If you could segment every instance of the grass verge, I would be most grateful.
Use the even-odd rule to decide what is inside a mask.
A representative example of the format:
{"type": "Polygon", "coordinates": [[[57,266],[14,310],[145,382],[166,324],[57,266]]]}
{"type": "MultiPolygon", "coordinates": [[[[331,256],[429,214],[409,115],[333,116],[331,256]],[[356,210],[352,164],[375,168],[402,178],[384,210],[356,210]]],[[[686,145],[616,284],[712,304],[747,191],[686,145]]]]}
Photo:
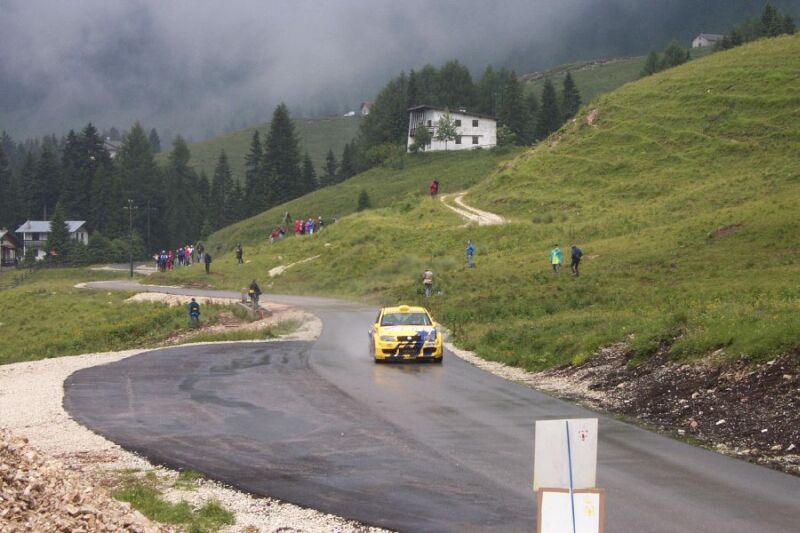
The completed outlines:
{"type": "MultiPolygon", "coordinates": [[[[42,270],[35,273],[21,286],[2,292],[0,310],[0,364],[77,354],[153,346],[174,335],[191,330],[184,305],[171,307],[158,303],[124,303],[131,293],[98,291],[73,288],[76,283],[120,278],[119,274],[75,268],[42,270]]],[[[214,324],[225,314],[236,313],[223,306],[203,306],[203,324],[214,324]]]]}
{"type": "Polygon", "coordinates": [[[118,488],[112,494],[115,499],[129,503],[135,509],[151,520],[165,524],[179,525],[189,533],[215,532],[227,525],[233,525],[235,521],[233,513],[227,510],[216,500],[208,501],[195,510],[187,501],[172,502],[163,497],[166,489],[173,488],[184,491],[194,490],[196,482],[203,477],[197,472],[182,472],[171,487],[164,484],[151,471],[145,475],[141,476],[131,473],[123,477],[118,488]]]}

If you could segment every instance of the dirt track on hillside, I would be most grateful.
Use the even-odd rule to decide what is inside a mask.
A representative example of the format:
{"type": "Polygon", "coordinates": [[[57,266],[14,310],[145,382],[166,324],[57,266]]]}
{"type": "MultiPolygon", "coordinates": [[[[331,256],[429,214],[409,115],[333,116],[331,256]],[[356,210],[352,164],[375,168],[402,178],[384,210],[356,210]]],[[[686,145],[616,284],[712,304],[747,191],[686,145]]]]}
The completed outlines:
{"type": "Polygon", "coordinates": [[[506,219],[499,215],[478,209],[468,205],[463,202],[463,198],[467,192],[461,192],[441,196],[441,200],[444,205],[461,216],[468,222],[478,223],[478,225],[498,225],[507,223],[506,219]],[[452,196],[454,205],[447,202],[452,196]]]}

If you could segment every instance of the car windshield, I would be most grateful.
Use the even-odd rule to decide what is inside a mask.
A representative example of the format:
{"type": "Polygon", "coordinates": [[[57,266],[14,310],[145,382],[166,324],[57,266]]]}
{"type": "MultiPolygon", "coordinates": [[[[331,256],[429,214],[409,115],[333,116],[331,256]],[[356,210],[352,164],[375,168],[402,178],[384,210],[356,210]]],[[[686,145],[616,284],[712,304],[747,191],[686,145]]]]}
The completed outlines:
{"type": "Polygon", "coordinates": [[[380,324],[383,326],[396,326],[411,325],[415,326],[422,325],[431,325],[431,322],[426,313],[416,312],[412,312],[410,313],[388,313],[384,314],[380,324]]]}

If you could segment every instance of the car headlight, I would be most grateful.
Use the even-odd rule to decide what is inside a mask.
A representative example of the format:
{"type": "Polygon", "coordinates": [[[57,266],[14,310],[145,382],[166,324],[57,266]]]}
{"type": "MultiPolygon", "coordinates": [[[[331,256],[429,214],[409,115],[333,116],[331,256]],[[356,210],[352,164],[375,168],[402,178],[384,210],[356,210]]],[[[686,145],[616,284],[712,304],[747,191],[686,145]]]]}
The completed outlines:
{"type": "Polygon", "coordinates": [[[437,337],[437,331],[436,329],[432,329],[428,335],[428,341],[435,341],[437,337]]]}
{"type": "Polygon", "coordinates": [[[380,335],[380,340],[384,342],[392,342],[396,341],[396,338],[393,336],[386,335],[382,335],[381,337],[380,335]]]}

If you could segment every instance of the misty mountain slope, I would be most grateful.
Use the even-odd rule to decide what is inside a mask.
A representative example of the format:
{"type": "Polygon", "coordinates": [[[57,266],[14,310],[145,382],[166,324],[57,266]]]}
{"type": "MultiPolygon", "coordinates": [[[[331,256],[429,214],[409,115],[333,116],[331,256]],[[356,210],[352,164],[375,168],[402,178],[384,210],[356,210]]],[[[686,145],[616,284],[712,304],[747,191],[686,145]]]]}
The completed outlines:
{"type": "MultiPolygon", "coordinates": [[[[625,84],[639,79],[646,60],[645,56],[600,59],[589,61],[582,61],[560,65],[547,70],[523,75],[521,79],[525,82],[527,90],[534,91],[537,96],[541,94],[545,79],[550,79],[556,84],[560,84],[568,72],[572,75],[584,103],[591,102],[595,97],[614,90],[625,84]]],[[[692,58],[695,59],[707,55],[713,51],[709,48],[689,49],[692,58]]]]}
{"type": "MultiPolygon", "coordinates": [[[[377,302],[420,302],[420,274],[426,266],[434,269],[437,294],[425,304],[452,330],[456,343],[485,357],[532,369],[583,361],[602,347],[623,341],[639,360],[667,348],[672,357],[690,360],[715,351],[719,357],[761,361],[782,353],[796,353],[800,344],[800,36],[761,41],[699,60],[631,84],[597,99],[595,108],[583,109],[574,123],[512,160],[488,165],[491,154],[450,154],[417,161],[413,171],[420,185],[449,168],[443,191],[452,191],[447,182],[474,164],[470,156],[488,164],[467,181],[479,182],[466,197],[467,204],[509,217],[510,224],[500,226],[463,226],[463,220],[422,193],[382,196],[380,207],[344,217],[312,239],[292,237],[273,245],[266,243],[267,222],[273,223],[283,208],[274,209],[269,219],[255,217],[212,235],[211,245],[216,250],[231,250],[236,238],[246,239],[245,258],[251,262],[239,267],[229,252],[215,256],[213,276],[205,276],[198,267],[163,276],[169,281],[242,288],[254,277],[269,292],[331,294],[377,302]],[[569,258],[568,245],[574,241],[584,250],[580,277],[572,277],[566,264],[559,276],[552,274],[547,253],[556,242],[569,258]],[[464,246],[468,238],[476,244],[476,269],[465,269],[464,246]],[[276,278],[267,277],[268,269],[309,258],[276,278]]],[[[334,187],[325,192],[324,203],[354,202],[358,187],[334,187]]],[[[381,169],[387,186],[396,171],[381,169]]],[[[305,214],[289,206],[293,215],[305,214]]]]}
{"type": "MultiPolygon", "coordinates": [[[[358,132],[360,117],[326,117],[314,119],[296,119],[294,123],[302,155],[307,150],[319,175],[328,151],[332,149],[338,161],[345,144],[354,138],[358,132]]],[[[198,172],[205,171],[210,179],[213,175],[221,150],[226,152],[233,177],[244,184],[245,170],[244,166],[245,156],[249,150],[253,134],[258,129],[262,140],[269,131],[269,121],[257,126],[246,128],[214,138],[190,144],[192,165],[198,172]]],[[[166,150],[157,156],[156,160],[161,164],[166,164],[170,152],[166,150]]]]}

